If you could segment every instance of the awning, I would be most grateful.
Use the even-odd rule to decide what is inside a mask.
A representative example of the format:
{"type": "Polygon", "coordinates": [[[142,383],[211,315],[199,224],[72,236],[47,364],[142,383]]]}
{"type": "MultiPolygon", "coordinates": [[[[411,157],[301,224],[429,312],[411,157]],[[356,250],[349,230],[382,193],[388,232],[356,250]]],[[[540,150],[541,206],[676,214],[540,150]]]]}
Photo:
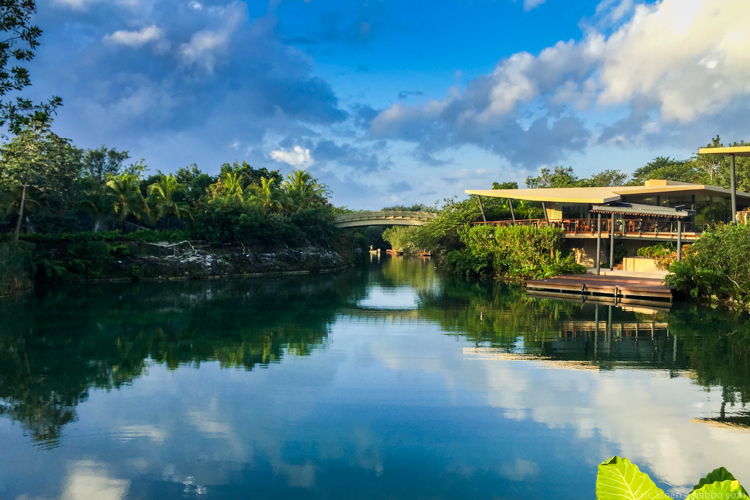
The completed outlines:
{"type": "Polygon", "coordinates": [[[614,202],[607,205],[594,205],[589,213],[602,214],[616,214],[640,216],[652,217],[675,218],[685,218],[691,216],[694,212],[684,209],[684,210],[666,207],[638,204],[634,204],[621,202],[614,202]]]}

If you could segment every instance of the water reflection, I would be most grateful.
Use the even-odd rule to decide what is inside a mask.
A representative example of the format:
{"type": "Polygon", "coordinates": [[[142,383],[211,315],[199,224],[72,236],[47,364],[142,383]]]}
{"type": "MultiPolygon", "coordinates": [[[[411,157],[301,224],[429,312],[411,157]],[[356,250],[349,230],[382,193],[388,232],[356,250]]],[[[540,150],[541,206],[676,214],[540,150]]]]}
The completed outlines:
{"type": "Polygon", "coordinates": [[[338,274],[239,281],[86,286],[0,302],[0,434],[0,498],[102,498],[253,497],[475,498],[592,498],[596,463],[617,452],[643,465],[665,487],[679,493],[714,466],[727,465],[742,481],[750,455],[747,408],[750,391],[750,332],[745,316],[704,308],[677,307],[668,312],[529,298],[517,287],[466,282],[437,276],[427,260],[383,258],[382,264],[338,274]]]}

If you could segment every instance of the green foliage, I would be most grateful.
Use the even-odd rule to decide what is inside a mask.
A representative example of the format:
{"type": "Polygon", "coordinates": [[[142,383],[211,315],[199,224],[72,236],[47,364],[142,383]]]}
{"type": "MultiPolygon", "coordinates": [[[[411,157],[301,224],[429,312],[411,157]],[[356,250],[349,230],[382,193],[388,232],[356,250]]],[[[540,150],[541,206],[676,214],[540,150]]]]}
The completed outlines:
{"type": "Polygon", "coordinates": [[[156,182],[149,187],[149,198],[146,200],[152,220],[156,220],[166,218],[168,231],[171,226],[171,218],[175,217],[179,219],[192,216],[188,202],[178,200],[178,196],[184,193],[186,187],[180,183],[174,175],[170,174],[168,175],[161,175],[156,182]]]}
{"type": "Polygon", "coordinates": [[[637,465],[631,463],[628,459],[615,456],[599,465],[598,469],[596,487],[596,495],[598,500],[639,500],[644,498],[653,499],[665,499],[669,498],[662,490],[658,488],[648,475],[640,471],[637,465]]]}
{"type": "MultiPolygon", "coordinates": [[[[0,99],[10,92],[19,92],[31,84],[28,70],[19,64],[8,68],[8,63],[12,58],[19,63],[28,63],[34,56],[34,51],[39,45],[38,39],[42,33],[39,27],[31,24],[31,18],[36,12],[35,0],[3,0],[0,4],[0,30],[4,35],[0,37],[0,95],[0,99]]],[[[47,102],[36,105],[21,96],[16,96],[15,100],[10,102],[0,101],[0,126],[6,126],[15,135],[32,122],[48,123],[53,112],[62,102],[59,97],[53,97],[47,102]]]]}
{"type": "Polygon", "coordinates": [[[95,180],[100,184],[106,180],[109,175],[116,175],[121,172],[124,161],[131,157],[127,151],[118,151],[114,148],[109,149],[103,145],[97,149],[89,149],[84,152],[82,158],[82,174],[95,180]]]}
{"type": "Polygon", "coordinates": [[[667,284],[673,286],[692,297],[716,298],[720,300],[730,300],[745,306],[750,304],[750,260],[747,253],[750,248],[750,225],[741,224],[736,226],[728,225],[720,225],[709,229],[694,243],[685,250],[682,262],[674,262],[666,279],[667,284]]]}
{"type": "Polygon", "coordinates": [[[590,178],[586,179],[580,179],[574,172],[572,167],[557,166],[553,171],[546,168],[541,168],[539,177],[527,177],[526,182],[527,187],[532,188],[558,188],[581,187],[596,187],[619,186],[625,185],[628,179],[628,175],[618,170],[606,170],[594,175],[590,178]]]}
{"type": "Polygon", "coordinates": [[[416,203],[409,206],[403,205],[396,205],[388,207],[385,207],[381,210],[386,211],[399,211],[422,212],[438,212],[437,208],[425,205],[421,203],[416,203]]]}
{"type": "Polygon", "coordinates": [[[481,269],[483,275],[492,274],[496,277],[508,277],[522,279],[550,277],[561,274],[584,273],[586,268],[575,263],[574,256],[568,254],[564,249],[564,231],[558,228],[548,227],[536,228],[528,226],[497,226],[483,225],[467,226],[460,233],[461,242],[466,246],[464,251],[472,255],[459,258],[455,254],[451,257],[452,261],[474,269],[481,269]]]}
{"type": "Polygon", "coordinates": [[[384,231],[382,234],[382,238],[391,245],[392,249],[397,251],[408,252],[416,249],[413,242],[413,237],[415,234],[415,228],[407,226],[392,226],[384,231]]]}
{"type": "MultiPolygon", "coordinates": [[[[640,471],[637,465],[631,463],[628,459],[615,456],[599,465],[597,475],[596,492],[597,500],[617,500],[666,499],[671,497],[667,495],[652,481],[648,475],[640,471]]],[[[725,500],[732,499],[749,499],[747,492],[732,475],[723,467],[711,472],[698,483],[687,497],[688,500],[709,499],[725,500]]]]}

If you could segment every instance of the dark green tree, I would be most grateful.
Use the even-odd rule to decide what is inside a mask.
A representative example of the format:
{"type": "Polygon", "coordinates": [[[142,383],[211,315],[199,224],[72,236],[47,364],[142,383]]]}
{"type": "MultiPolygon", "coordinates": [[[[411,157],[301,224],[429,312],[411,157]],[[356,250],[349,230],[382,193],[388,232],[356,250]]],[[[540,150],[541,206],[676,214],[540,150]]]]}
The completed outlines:
{"type": "Polygon", "coordinates": [[[13,134],[17,134],[26,126],[34,122],[48,122],[51,115],[62,102],[59,97],[53,97],[46,103],[35,104],[19,95],[13,100],[7,102],[2,99],[10,92],[19,92],[31,84],[28,70],[21,65],[30,61],[34,56],[34,51],[39,45],[38,39],[42,33],[38,26],[31,24],[31,17],[36,11],[35,0],[0,0],[0,61],[0,127],[7,127],[13,134]],[[16,65],[12,65],[11,60],[15,60],[16,65]]]}
{"type": "MultiPolygon", "coordinates": [[[[48,207],[60,208],[75,203],[74,197],[76,190],[75,182],[80,176],[81,151],[70,144],[68,140],[60,137],[50,131],[46,123],[34,123],[33,126],[21,130],[17,137],[0,147],[0,183],[7,191],[20,190],[21,194],[18,204],[18,214],[14,238],[18,240],[24,217],[24,211],[27,199],[32,194],[38,198],[43,198],[48,207]]],[[[36,204],[40,203],[40,199],[35,199],[36,204]]]]}
{"type": "Polygon", "coordinates": [[[128,151],[118,151],[114,148],[109,149],[103,145],[97,149],[88,149],[83,154],[83,170],[84,174],[95,179],[100,183],[104,183],[109,174],[115,175],[119,174],[122,169],[124,161],[130,158],[128,151]]]}

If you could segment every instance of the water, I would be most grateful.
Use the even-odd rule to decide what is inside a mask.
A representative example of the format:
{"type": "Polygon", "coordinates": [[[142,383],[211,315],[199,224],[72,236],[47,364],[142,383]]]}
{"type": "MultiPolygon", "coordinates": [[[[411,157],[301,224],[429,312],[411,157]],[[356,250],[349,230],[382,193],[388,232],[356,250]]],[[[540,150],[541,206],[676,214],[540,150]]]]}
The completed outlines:
{"type": "Polygon", "coordinates": [[[669,312],[533,299],[515,287],[471,283],[437,276],[429,261],[385,258],[365,269],[327,275],[201,282],[83,285],[0,302],[0,499],[149,499],[430,498],[593,499],[597,463],[615,454],[631,458],[673,495],[685,493],[708,471],[724,465],[748,485],[750,480],[750,385],[750,328],[743,318],[705,308],[676,307],[669,312]]]}

